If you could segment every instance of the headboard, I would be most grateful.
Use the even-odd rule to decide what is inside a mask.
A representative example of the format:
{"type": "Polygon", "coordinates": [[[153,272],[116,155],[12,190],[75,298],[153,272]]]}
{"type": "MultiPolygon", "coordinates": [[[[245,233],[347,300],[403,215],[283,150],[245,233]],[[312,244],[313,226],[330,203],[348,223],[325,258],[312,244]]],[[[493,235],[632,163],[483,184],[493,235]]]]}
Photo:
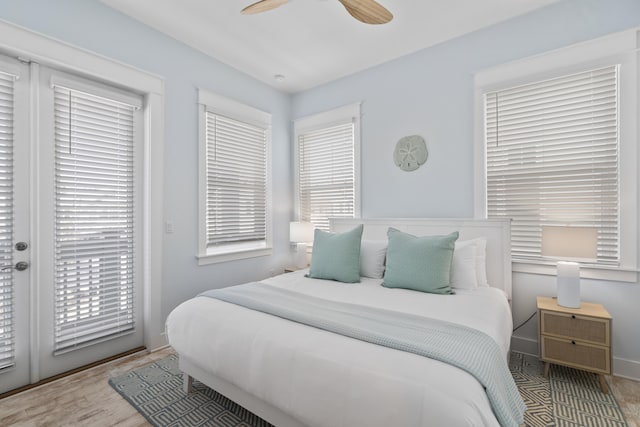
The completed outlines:
{"type": "Polygon", "coordinates": [[[467,240],[479,237],[485,237],[487,241],[487,279],[490,286],[503,289],[511,301],[512,289],[512,276],[510,246],[510,220],[506,219],[434,219],[410,218],[406,219],[388,218],[362,219],[354,218],[330,219],[330,226],[332,231],[341,232],[351,229],[360,224],[364,224],[363,239],[386,240],[388,227],[393,227],[417,236],[436,235],[444,235],[455,231],[459,231],[459,240],[467,240]]]}

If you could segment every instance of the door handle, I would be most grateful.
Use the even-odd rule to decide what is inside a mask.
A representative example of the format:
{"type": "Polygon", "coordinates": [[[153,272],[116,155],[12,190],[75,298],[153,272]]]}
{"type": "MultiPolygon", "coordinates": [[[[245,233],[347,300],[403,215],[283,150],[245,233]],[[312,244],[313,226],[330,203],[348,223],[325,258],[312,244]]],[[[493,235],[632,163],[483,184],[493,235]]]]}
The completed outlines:
{"type": "Polygon", "coordinates": [[[14,269],[18,271],[22,271],[26,270],[29,266],[29,264],[28,263],[24,261],[20,261],[15,264],[15,266],[13,265],[3,266],[5,267],[0,268],[0,270],[4,271],[12,269],[14,269]]]}

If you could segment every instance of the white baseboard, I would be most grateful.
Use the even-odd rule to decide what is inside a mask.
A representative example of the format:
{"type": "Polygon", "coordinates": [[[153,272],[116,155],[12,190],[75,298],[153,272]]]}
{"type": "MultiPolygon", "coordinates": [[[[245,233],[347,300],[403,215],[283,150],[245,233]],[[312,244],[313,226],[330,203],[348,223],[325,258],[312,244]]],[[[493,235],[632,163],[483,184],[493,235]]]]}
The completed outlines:
{"type": "Polygon", "coordinates": [[[163,332],[150,338],[149,341],[145,343],[148,351],[153,352],[161,349],[169,345],[165,332],[163,332]]]}
{"type": "Polygon", "coordinates": [[[170,347],[169,343],[168,345],[167,343],[166,345],[159,347],[154,348],[149,350],[150,353],[153,353],[158,351],[163,350],[170,347]]]}
{"type": "Polygon", "coordinates": [[[640,381],[640,362],[626,359],[619,358],[613,357],[613,371],[615,376],[617,376],[637,381],[640,381]]]}
{"type": "MultiPolygon", "coordinates": [[[[613,375],[637,381],[640,381],[640,362],[631,360],[613,357],[613,375]]],[[[538,345],[537,340],[533,339],[515,336],[512,336],[511,341],[511,350],[514,351],[531,355],[538,357],[538,345]]]]}
{"type": "Polygon", "coordinates": [[[516,336],[512,336],[511,341],[511,350],[514,351],[531,355],[538,356],[538,345],[537,340],[521,337],[516,336]]]}

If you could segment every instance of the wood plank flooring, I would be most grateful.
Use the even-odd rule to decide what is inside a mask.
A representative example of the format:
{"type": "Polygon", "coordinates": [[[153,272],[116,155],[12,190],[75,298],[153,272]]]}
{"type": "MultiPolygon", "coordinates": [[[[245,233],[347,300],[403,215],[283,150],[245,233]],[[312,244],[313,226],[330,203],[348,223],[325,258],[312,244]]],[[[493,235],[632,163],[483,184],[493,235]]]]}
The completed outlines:
{"type": "Polygon", "coordinates": [[[32,427],[39,426],[89,426],[93,427],[120,426],[124,427],[149,426],[146,420],[116,392],[108,385],[108,378],[119,375],[137,367],[151,363],[173,353],[173,349],[167,348],[153,353],[143,351],[60,379],[52,382],[0,400],[0,426],[32,427]]]}
{"type": "MultiPolygon", "coordinates": [[[[109,385],[107,381],[112,376],[119,375],[137,367],[146,365],[173,353],[173,349],[168,348],[152,353],[144,351],[119,359],[0,400],[0,426],[33,427],[38,426],[89,426],[93,427],[114,426],[132,427],[149,425],[143,417],[117,393],[109,385]]],[[[611,388],[625,415],[629,427],[640,427],[640,382],[617,377],[609,378],[611,388]]]]}

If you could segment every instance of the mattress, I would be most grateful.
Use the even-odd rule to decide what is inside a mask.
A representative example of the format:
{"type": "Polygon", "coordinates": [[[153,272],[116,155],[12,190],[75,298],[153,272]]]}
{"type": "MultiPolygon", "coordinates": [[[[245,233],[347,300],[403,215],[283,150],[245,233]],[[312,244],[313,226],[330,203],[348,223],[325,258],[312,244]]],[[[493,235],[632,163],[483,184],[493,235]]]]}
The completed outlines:
{"type": "MultiPolygon", "coordinates": [[[[167,332],[170,343],[180,356],[290,415],[308,426],[483,426],[498,426],[483,388],[470,374],[443,362],[345,337],[207,297],[196,297],[178,306],[167,319],[167,332]]],[[[381,280],[363,278],[361,283],[349,284],[305,278],[303,270],[263,280],[267,284],[325,299],[387,309],[440,319],[476,328],[493,338],[507,358],[512,326],[509,304],[503,291],[489,287],[457,291],[456,295],[436,295],[401,289],[390,289],[380,286],[381,280]]]]}

